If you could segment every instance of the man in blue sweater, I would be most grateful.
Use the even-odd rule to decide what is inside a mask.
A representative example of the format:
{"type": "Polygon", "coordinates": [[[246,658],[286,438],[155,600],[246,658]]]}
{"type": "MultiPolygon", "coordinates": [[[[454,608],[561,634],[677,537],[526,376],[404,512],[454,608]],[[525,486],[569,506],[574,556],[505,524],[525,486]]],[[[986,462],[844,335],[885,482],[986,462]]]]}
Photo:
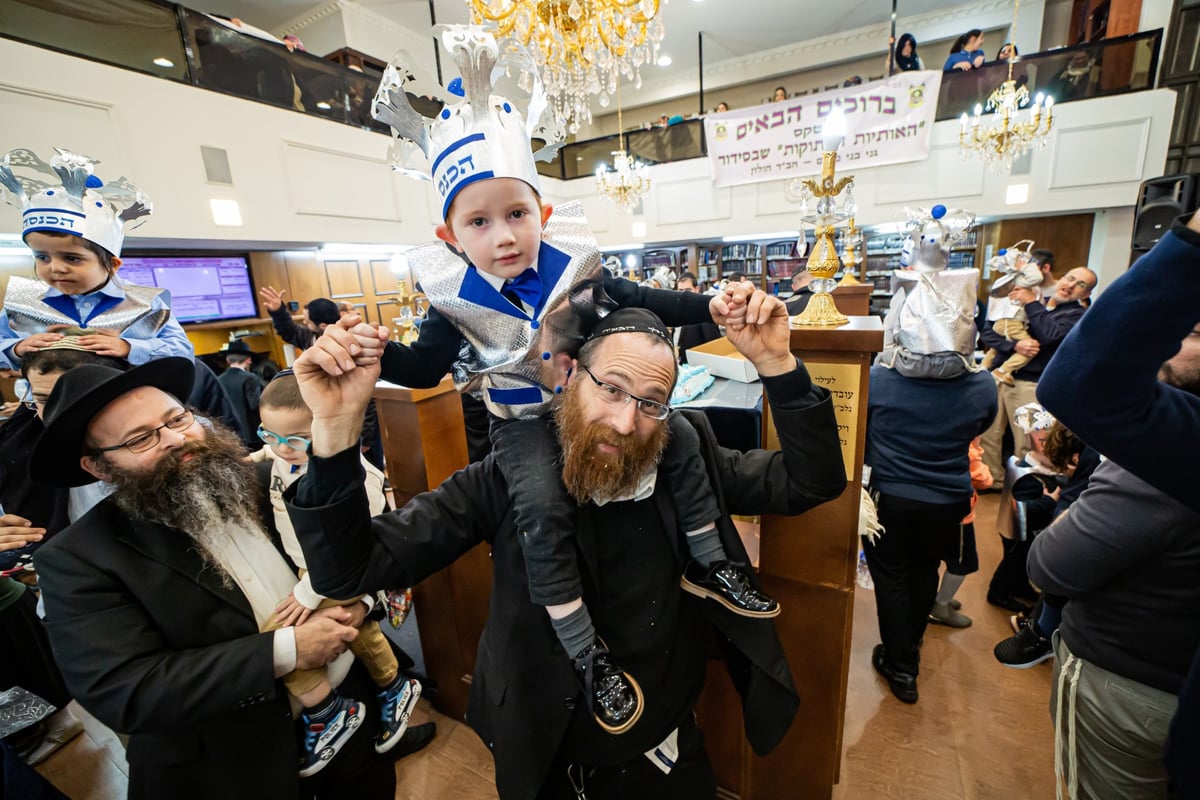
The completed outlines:
{"type": "Polygon", "coordinates": [[[1097,282],[1097,275],[1086,267],[1074,267],[1058,280],[1053,293],[1042,302],[1039,288],[1012,290],[1009,300],[1023,305],[1030,338],[1016,341],[1007,339],[986,326],[981,333],[982,347],[996,350],[995,364],[1000,364],[1015,352],[1031,358],[1026,365],[1012,373],[1013,385],[997,382],[998,412],[980,441],[984,450],[984,462],[994,476],[1004,475],[1002,449],[1005,427],[1009,428],[1013,434],[1015,455],[1021,459],[1027,450],[1024,433],[1016,423],[1015,411],[1022,406],[1034,402],[1037,383],[1057,349],[1082,317],[1086,309],[1083,303],[1090,295],[1097,282]]]}
{"type": "MultiPolygon", "coordinates": [[[[1155,248],[1115,282],[1063,344],[1050,365],[1038,391],[1039,400],[1080,437],[1134,475],[1195,510],[1200,510],[1200,494],[1196,485],[1195,453],[1200,451],[1200,397],[1179,387],[1181,380],[1200,383],[1200,215],[1194,214],[1187,223],[1181,218],[1155,248]],[[1160,369],[1170,358],[1175,376],[1174,387],[1159,381],[1160,369]],[[1156,447],[1152,442],[1172,442],[1169,448],[1156,447]]],[[[1179,709],[1171,728],[1165,757],[1174,788],[1180,797],[1200,797],[1200,761],[1194,757],[1200,750],[1200,656],[1196,657],[1179,696],[1179,709]]]]}

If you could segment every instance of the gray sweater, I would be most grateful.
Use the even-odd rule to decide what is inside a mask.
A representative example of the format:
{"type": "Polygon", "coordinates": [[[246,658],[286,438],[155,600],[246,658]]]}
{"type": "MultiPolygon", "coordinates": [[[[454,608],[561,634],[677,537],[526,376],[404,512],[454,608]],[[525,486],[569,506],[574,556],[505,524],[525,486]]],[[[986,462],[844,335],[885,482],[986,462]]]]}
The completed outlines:
{"type": "Polygon", "coordinates": [[[1109,460],[1095,470],[1087,488],[1070,510],[1034,539],[1028,559],[1029,578],[1044,592],[1069,597],[1059,631],[1069,648],[1078,656],[1102,668],[1172,694],[1178,694],[1200,639],[1200,515],[1155,489],[1109,460]]]}

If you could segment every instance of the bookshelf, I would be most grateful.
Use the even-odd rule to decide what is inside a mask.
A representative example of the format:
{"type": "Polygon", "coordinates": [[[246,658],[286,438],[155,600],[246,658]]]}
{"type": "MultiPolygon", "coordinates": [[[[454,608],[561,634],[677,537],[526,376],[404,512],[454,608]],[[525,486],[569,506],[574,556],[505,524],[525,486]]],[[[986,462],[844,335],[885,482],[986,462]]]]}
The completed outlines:
{"type": "Polygon", "coordinates": [[[704,245],[697,245],[696,272],[702,292],[719,280],[721,271],[720,248],[716,246],[704,245]]]}
{"type": "MultiPolygon", "coordinates": [[[[766,245],[766,279],[764,290],[769,294],[779,295],[781,291],[789,295],[791,290],[791,276],[796,272],[805,268],[807,263],[807,258],[800,256],[797,250],[795,239],[774,242],[766,245]]],[[[809,249],[805,251],[810,253],[813,241],[810,237],[808,241],[809,249]]]]}
{"type": "Polygon", "coordinates": [[[720,268],[720,277],[724,279],[734,272],[742,272],[749,281],[762,285],[764,272],[761,254],[763,249],[760,244],[751,242],[724,245],[721,251],[720,268]]]}

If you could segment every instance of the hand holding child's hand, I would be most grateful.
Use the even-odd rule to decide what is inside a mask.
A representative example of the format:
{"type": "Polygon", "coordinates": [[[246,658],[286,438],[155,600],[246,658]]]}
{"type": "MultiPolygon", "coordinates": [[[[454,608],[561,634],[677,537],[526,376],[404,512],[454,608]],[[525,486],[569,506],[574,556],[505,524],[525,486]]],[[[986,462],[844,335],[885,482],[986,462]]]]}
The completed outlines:
{"type": "Polygon", "coordinates": [[[358,353],[354,358],[354,363],[358,366],[369,366],[380,360],[386,348],[387,340],[386,328],[375,326],[365,322],[361,322],[351,327],[348,332],[360,349],[358,353]],[[385,333],[382,338],[379,333],[382,329],[385,333]]]}
{"type": "Polygon", "coordinates": [[[727,284],[724,291],[714,296],[710,302],[709,309],[715,323],[737,330],[744,326],[748,301],[755,291],[755,287],[748,281],[727,284]]]}
{"type": "Polygon", "coordinates": [[[313,611],[298,602],[292,592],[274,609],[274,614],[281,627],[296,626],[301,625],[308,620],[313,611]]]}
{"type": "Polygon", "coordinates": [[[79,337],[78,343],[87,350],[103,356],[122,358],[127,358],[131,351],[129,342],[121,338],[119,331],[108,329],[98,329],[89,334],[79,337]]]}

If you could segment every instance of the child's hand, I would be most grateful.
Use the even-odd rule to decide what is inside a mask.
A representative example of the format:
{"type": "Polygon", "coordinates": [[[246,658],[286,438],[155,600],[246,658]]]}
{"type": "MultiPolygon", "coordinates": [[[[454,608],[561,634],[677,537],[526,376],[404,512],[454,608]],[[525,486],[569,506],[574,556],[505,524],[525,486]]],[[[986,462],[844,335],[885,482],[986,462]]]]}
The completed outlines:
{"type": "Polygon", "coordinates": [[[709,309],[715,323],[736,329],[740,329],[745,323],[745,317],[748,301],[754,290],[753,284],[745,282],[727,284],[723,291],[714,296],[710,301],[709,309]]]}
{"type": "MultiPolygon", "coordinates": [[[[387,338],[380,338],[380,328],[365,322],[359,322],[351,327],[348,332],[352,335],[359,348],[359,352],[354,358],[354,363],[358,366],[366,366],[376,363],[382,356],[387,346],[387,338]]],[[[349,315],[346,319],[362,319],[356,315],[349,315]]]]}
{"type": "Polygon", "coordinates": [[[25,355],[32,352],[36,352],[42,347],[62,339],[63,335],[56,333],[49,332],[33,334],[20,340],[14,348],[13,353],[18,356],[25,355]]]}
{"type": "Polygon", "coordinates": [[[131,351],[130,343],[121,338],[118,331],[109,329],[98,329],[89,334],[79,337],[78,342],[83,348],[99,355],[126,359],[131,351]]]}
{"type": "Polygon", "coordinates": [[[281,627],[298,626],[307,621],[312,611],[298,602],[292,592],[274,609],[274,614],[281,627]]]}

